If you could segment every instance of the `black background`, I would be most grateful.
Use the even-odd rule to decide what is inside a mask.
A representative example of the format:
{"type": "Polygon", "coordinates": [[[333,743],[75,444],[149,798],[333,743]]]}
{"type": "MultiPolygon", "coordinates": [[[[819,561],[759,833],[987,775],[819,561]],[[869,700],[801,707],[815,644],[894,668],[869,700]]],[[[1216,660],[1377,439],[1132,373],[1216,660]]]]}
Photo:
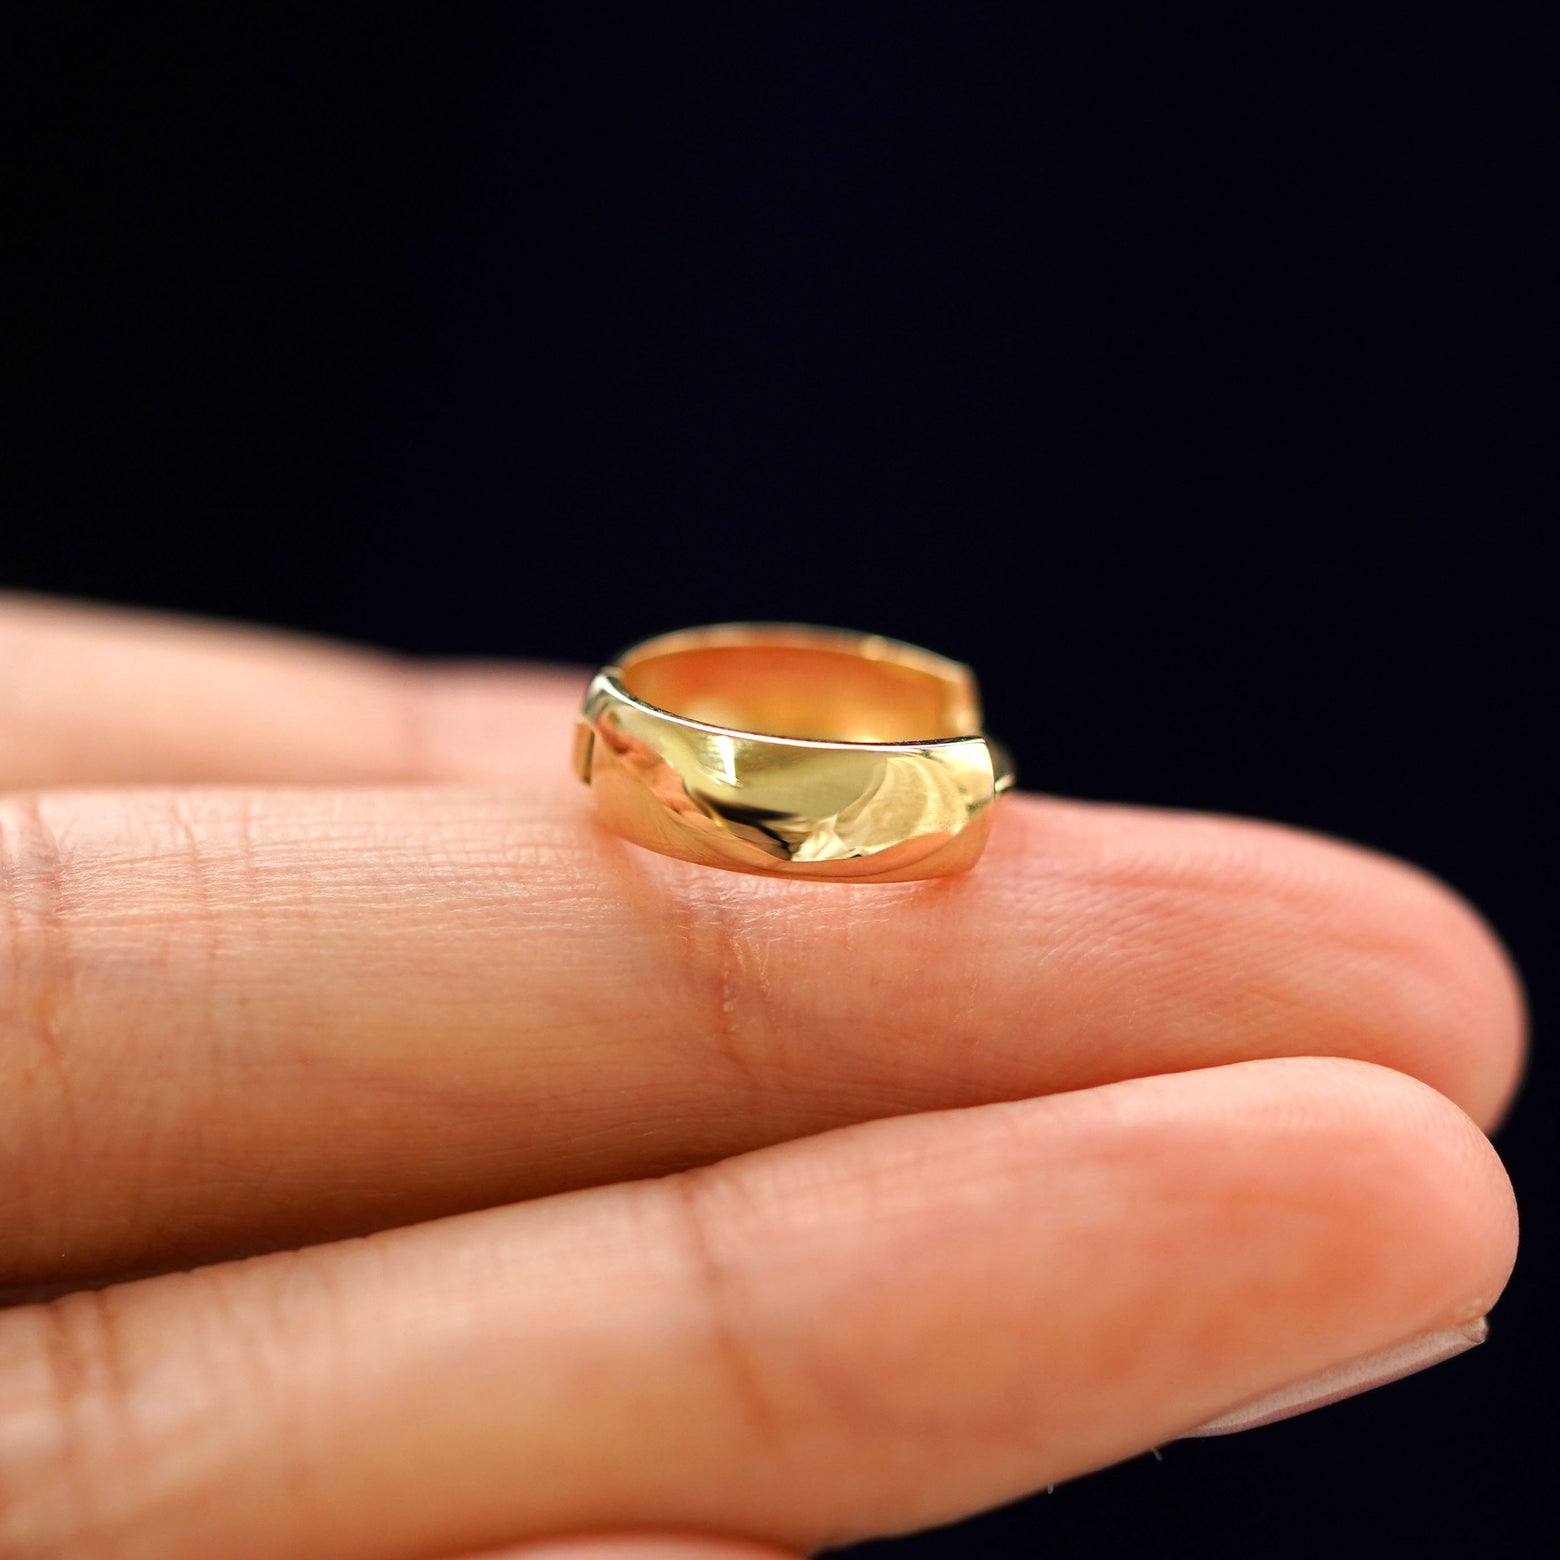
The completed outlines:
{"type": "MultiPolygon", "coordinates": [[[[1531,256],[1541,201],[1537,13],[1488,9],[836,3],[767,6],[28,7],[10,20],[20,190],[11,196],[14,405],[0,517],[0,583],[292,624],[411,650],[599,660],[646,632],[716,619],[783,618],[874,628],[973,662],[1029,784],[1061,792],[1263,814],[1361,839],[1429,865],[1477,901],[1516,949],[1541,1018],[1548,1008],[1547,774],[1531,740],[1553,705],[1532,667],[1540,645],[1535,408],[1522,389],[1538,291],[1531,256]]],[[[1486,1350],[1381,1393],[1245,1438],[1181,1445],[889,1553],[1088,1556],[1406,1553],[1443,1545],[1520,1556],[1553,1474],[1538,1407],[1557,1384],[1543,1063],[1502,1142],[1527,1215],[1525,1255],[1486,1350]]]]}

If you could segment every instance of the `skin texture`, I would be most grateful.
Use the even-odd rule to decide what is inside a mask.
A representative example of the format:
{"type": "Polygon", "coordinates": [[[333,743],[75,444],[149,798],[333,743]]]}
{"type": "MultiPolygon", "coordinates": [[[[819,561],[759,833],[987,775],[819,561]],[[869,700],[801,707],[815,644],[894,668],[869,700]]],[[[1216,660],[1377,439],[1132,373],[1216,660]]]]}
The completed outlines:
{"type": "Polygon", "coordinates": [[[1010,796],[979,869],[949,882],[861,888],[744,878],[663,860],[602,834],[565,760],[582,674],[500,668],[426,669],[276,635],[0,598],[0,1279],[17,1303],[0,1314],[0,1555],[445,1560],[527,1540],[527,1556],[736,1560],[941,1522],[1144,1449],[1289,1382],[1489,1310],[1516,1246],[1509,1187],[1486,1141],[1521,1067],[1522,1002],[1501,949],[1471,910],[1423,874],[1365,851],[1264,824],[1010,796]],[[262,1254],[134,1283],[79,1285],[262,1254]]]}

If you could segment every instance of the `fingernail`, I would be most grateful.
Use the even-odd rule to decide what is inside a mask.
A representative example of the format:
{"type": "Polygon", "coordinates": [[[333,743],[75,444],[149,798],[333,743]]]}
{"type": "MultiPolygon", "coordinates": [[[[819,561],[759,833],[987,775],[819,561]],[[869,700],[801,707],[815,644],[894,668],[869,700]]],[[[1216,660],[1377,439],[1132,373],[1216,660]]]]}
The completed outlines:
{"type": "Polygon", "coordinates": [[[1485,1341],[1489,1331],[1485,1317],[1459,1326],[1425,1334],[1355,1360],[1252,1401],[1185,1433],[1187,1438],[1222,1435],[1255,1428],[1317,1409],[1411,1375],[1462,1353],[1485,1341]]]}

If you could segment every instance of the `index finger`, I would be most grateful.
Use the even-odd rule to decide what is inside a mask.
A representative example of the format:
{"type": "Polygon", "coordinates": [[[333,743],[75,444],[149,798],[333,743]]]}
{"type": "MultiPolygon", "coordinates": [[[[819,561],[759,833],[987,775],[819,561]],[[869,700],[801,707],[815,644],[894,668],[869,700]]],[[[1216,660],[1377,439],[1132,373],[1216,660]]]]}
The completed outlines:
{"type": "Polygon", "coordinates": [[[642,851],[595,828],[572,776],[536,774],[524,783],[482,786],[65,791],[0,798],[0,1284],[44,1281],[286,1245],[577,1186],[659,1173],[855,1120],[1056,1091],[1266,1055],[1351,1055],[1418,1076],[1487,1121],[1510,1090],[1521,1047],[1520,1007],[1498,948],[1464,908],[1420,876],[1362,853],[1265,826],[1009,796],[980,869],[943,882],[868,888],[713,872],[642,851]]]}

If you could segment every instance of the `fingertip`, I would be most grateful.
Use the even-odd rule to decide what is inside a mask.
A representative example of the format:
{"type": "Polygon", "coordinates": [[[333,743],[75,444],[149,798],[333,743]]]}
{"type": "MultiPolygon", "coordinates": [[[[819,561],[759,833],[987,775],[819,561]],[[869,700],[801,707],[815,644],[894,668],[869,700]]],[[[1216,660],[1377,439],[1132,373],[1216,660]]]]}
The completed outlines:
{"type": "Polygon", "coordinates": [[[1416,886],[1422,908],[1416,937],[1405,942],[1407,976],[1424,1007],[1424,1033],[1441,1039],[1438,1060],[1450,1082],[1441,1091],[1458,1102],[1486,1133],[1493,1130],[1504,1117],[1518,1089],[1525,1069],[1529,1025],[1527,999],[1519,969],[1491,923],[1474,905],[1443,880],[1409,864],[1393,861],[1386,864],[1416,886]]]}
{"type": "Polygon", "coordinates": [[[1421,1079],[1461,1105],[1487,1131],[1502,1117],[1521,1078],[1527,1031],[1525,1000],[1513,962],[1487,920],[1449,885],[1411,864],[1354,843],[1263,820],[1077,802],[1051,797],[1018,797],[993,843],[1008,873],[1037,904],[1065,896],[1077,926],[1109,929],[1109,947],[1067,945],[1065,954],[1084,969],[1106,961],[1134,979],[1137,1021],[1187,1066],[1216,1065],[1249,1057],[1328,1054],[1373,1061],[1421,1079]],[[1090,912],[1108,900],[1110,921],[1090,912]]]}
{"type": "MultiPolygon", "coordinates": [[[[1329,1305],[1328,1286],[1368,1286],[1421,1330],[1458,1325],[1486,1314],[1500,1297],[1514,1265],[1518,1235],[1517,1207],[1510,1180],[1487,1135],[1463,1108],[1423,1081],[1375,1063],[1335,1056],[1249,1062],[1214,1070],[1222,1076],[1213,1090],[1168,1090],[1176,1108],[1198,1111],[1204,1136],[1226,1134],[1233,1119],[1261,1135],[1271,1156],[1304,1170],[1304,1202],[1327,1218],[1332,1208],[1349,1210],[1356,1237],[1340,1249],[1337,1274],[1320,1271],[1315,1305],[1329,1305]]],[[[1145,1080],[1149,1088],[1174,1080],[1145,1080]]]]}

